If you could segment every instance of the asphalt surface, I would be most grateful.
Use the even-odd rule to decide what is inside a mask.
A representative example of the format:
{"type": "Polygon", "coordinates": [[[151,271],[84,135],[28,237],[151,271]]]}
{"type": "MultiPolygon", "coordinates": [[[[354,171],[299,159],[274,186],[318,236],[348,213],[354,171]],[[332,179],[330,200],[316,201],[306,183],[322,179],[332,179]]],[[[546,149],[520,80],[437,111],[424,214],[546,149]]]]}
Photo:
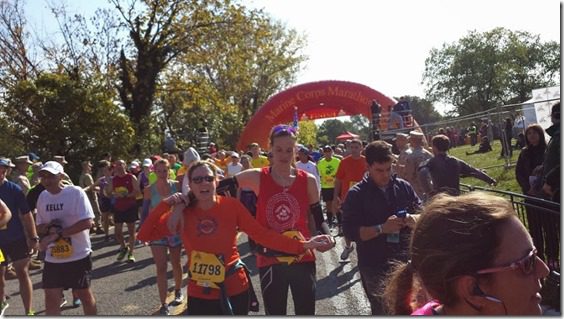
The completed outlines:
{"type": "MultiPolygon", "coordinates": [[[[98,314],[115,316],[128,315],[146,316],[157,315],[160,305],[156,283],[156,273],[149,247],[137,246],[134,253],[137,262],[132,263],[116,261],[118,246],[114,241],[107,243],[103,241],[103,235],[92,235],[91,239],[93,247],[93,267],[92,288],[97,302],[98,314]]],[[[356,262],[356,252],[351,253],[350,262],[340,263],[339,258],[344,242],[343,237],[337,237],[337,244],[335,248],[324,253],[316,252],[317,282],[316,315],[370,315],[370,308],[363,291],[356,262]]],[[[249,266],[254,287],[261,304],[259,312],[250,314],[264,315],[259,279],[254,256],[249,253],[246,234],[242,234],[239,239],[239,248],[242,260],[249,266]]],[[[9,298],[9,306],[4,315],[25,315],[19,292],[18,279],[13,279],[6,282],[5,293],[9,298]]],[[[41,270],[30,270],[33,286],[33,308],[38,316],[44,314],[44,293],[41,287],[41,270]]],[[[62,310],[62,315],[70,316],[83,315],[82,307],[72,308],[72,296],[70,291],[64,291],[68,304],[62,310]]],[[[168,277],[169,289],[168,302],[173,299],[173,288],[172,271],[169,265],[168,277]]],[[[187,307],[184,303],[178,306],[170,308],[171,314],[179,314],[187,307]]],[[[288,314],[294,314],[291,292],[288,298],[288,314]]],[[[183,253],[182,264],[186,263],[186,257],[183,253]]],[[[182,294],[186,294],[184,281],[182,294]]]]}

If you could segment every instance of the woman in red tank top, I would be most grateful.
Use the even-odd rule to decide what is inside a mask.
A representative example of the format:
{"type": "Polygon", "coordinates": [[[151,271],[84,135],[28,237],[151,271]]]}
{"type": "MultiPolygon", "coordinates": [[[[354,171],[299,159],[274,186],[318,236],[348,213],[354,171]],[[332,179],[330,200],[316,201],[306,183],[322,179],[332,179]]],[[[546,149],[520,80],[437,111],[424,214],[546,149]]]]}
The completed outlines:
{"type": "MultiPolygon", "coordinates": [[[[262,225],[288,236],[308,238],[316,232],[315,224],[310,213],[310,205],[319,203],[319,195],[316,178],[312,175],[294,167],[295,153],[297,136],[294,128],[287,125],[277,125],[272,130],[270,136],[270,144],[272,157],[271,162],[272,166],[259,169],[251,169],[243,171],[235,176],[240,187],[250,189],[256,193],[258,198],[256,219],[262,225]]],[[[311,253],[298,256],[281,256],[266,249],[258,249],[257,262],[260,271],[261,285],[266,315],[286,315],[288,287],[292,292],[296,315],[315,315],[315,256],[311,253]]],[[[329,246],[319,251],[324,251],[332,247],[329,246]]]]}

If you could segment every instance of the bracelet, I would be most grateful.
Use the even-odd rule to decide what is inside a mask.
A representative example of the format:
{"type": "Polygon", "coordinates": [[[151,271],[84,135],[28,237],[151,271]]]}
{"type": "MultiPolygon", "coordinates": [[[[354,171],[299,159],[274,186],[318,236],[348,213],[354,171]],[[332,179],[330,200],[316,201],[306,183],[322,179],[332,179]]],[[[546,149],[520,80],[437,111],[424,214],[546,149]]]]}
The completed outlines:
{"type": "Polygon", "coordinates": [[[378,224],[374,226],[377,236],[381,235],[383,233],[383,229],[381,224],[378,224]]]}

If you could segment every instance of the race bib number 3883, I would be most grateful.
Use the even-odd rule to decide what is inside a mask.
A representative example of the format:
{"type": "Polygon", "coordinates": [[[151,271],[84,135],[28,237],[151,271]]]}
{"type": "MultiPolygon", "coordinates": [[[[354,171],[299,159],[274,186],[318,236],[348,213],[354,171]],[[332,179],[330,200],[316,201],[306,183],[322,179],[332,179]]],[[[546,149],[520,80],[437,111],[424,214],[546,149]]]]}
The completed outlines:
{"type": "Polygon", "coordinates": [[[68,258],[72,256],[73,252],[73,248],[72,246],[71,239],[69,238],[61,238],[57,240],[51,248],[51,256],[55,258],[62,259],[68,258]]]}

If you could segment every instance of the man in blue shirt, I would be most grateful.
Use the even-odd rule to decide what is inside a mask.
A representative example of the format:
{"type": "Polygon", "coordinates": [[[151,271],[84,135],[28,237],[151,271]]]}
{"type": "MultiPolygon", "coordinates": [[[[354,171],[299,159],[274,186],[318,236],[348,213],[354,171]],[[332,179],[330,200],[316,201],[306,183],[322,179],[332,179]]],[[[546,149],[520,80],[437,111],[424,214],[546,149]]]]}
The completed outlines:
{"type": "Polygon", "coordinates": [[[370,302],[373,315],[385,315],[380,298],[379,286],[390,267],[390,260],[401,260],[406,261],[410,230],[415,224],[417,216],[413,215],[422,203],[409,183],[391,174],[392,163],[394,158],[389,144],[383,141],[374,141],[365,148],[365,155],[368,167],[368,173],[363,180],[351,188],[342,207],[343,215],[342,225],[345,237],[356,242],[359,269],[364,290],[370,302]]]}
{"type": "Polygon", "coordinates": [[[12,213],[12,217],[5,228],[0,229],[0,247],[6,260],[0,266],[0,312],[2,315],[8,306],[8,304],[5,299],[4,286],[5,288],[4,277],[8,262],[12,262],[19,281],[21,298],[25,309],[25,314],[33,314],[32,305],[32,284],[29,274],[30,252],[38,249],[39,238],[36,231],[35,224],[24,194],[21,188],[16,184],[7,180],[7,177],[14,166],[8,158],[0,158],[0,199],[5,203],[12,213]]]}

